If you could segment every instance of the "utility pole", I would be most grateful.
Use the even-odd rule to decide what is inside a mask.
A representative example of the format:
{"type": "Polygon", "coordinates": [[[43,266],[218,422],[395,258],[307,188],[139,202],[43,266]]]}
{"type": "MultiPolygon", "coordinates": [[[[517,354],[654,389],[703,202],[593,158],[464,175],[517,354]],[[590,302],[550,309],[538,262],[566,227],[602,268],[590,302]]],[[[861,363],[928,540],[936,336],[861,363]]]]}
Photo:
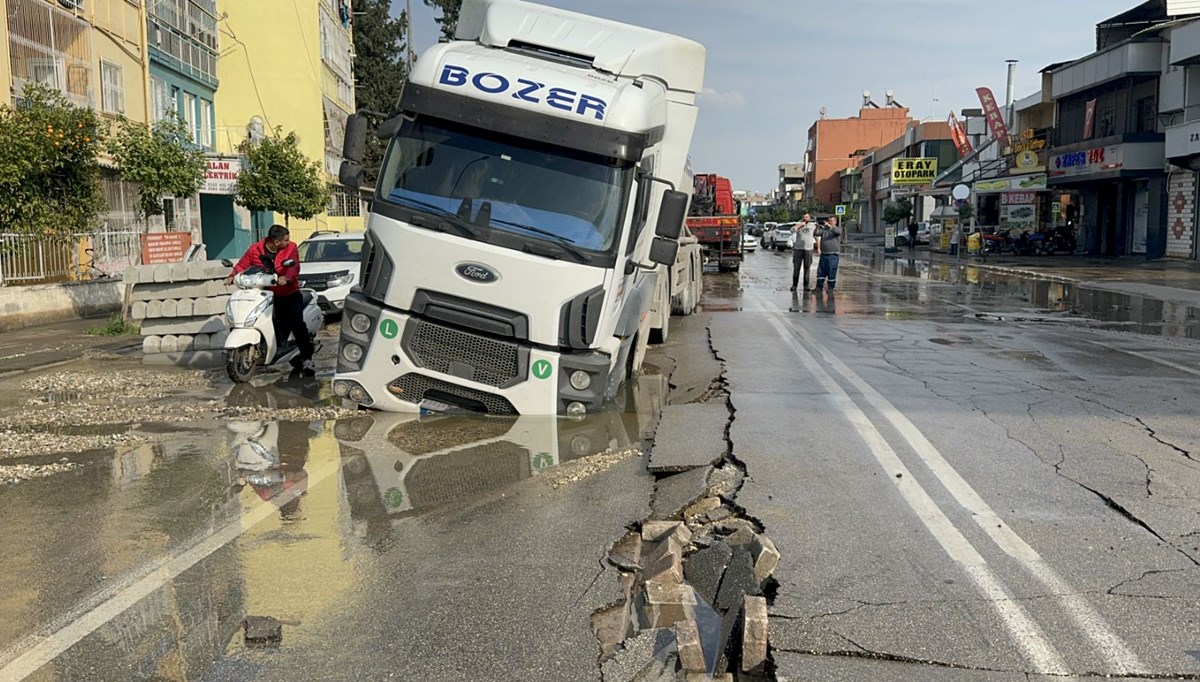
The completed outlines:
{"type": "Polygon", "coordinates": [[[407,73],[411,74],[414,62],[413,39],[413,32],[412,5],[411,0],[406,0],[406,31],[407,35],[406,44],[406,57],[407,73]]]}

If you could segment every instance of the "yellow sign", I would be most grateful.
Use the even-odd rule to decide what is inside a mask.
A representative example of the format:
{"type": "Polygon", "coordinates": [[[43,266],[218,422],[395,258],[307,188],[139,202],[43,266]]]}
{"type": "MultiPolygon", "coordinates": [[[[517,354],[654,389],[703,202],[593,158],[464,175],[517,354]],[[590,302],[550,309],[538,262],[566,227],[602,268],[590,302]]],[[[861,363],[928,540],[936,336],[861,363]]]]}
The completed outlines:
{"type": "Polygon", "coordinates": [[[893,159],[892,166],[892,185],[922,185],[931,183],[937,177],[937,157],[925,157],[923,158],[901,158],[893,159]]]}

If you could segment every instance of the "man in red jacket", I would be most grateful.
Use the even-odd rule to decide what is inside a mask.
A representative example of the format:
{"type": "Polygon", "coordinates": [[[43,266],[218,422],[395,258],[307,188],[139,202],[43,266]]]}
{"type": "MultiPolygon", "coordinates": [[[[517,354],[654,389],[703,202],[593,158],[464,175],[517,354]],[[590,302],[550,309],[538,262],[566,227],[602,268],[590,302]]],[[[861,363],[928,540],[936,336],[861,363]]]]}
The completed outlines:
{"type": "Polygon", "coordinates": [[[299,284],[300,262],[297,246],[290,241],[288,228],[280,225],[273,225],[265,239],[252,245],[234,267],[225,283],[232,283],[234,276],[254,266],[260,266],[267,272],[277,275],[277,285],[270,288],[274,295],[274,324],[277,346],[283,346],[289,334],[295,337],[299,350],[299,357],[292,360],[293,367],[308,372],[316,371],[313,361],[314,347],[303,317],[304,303],[299,284]],[[293,261],[291,266],[282,265],[289,260],[293,261]]]}

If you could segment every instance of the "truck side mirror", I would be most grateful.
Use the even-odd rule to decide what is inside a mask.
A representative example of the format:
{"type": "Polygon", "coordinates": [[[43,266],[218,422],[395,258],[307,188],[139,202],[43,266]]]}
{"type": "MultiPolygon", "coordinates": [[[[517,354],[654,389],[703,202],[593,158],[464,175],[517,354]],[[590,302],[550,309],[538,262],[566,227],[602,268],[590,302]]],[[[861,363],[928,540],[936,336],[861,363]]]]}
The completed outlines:
{"type": "Polygon", "coordinates": [[[347,160],[342,162],[339,171],[339,182],[344,186],[351,189],[357,189],[361,187],[365,181],[365,171],[361,163],[354,161],[347,160]]]}
{"type": "Polygon", "coordinates": [[[356,113],[349,116],[346,123],[342,154],[344,159],[360,164],[364,161],[366,140],[369,124],[365,114],[356,113]]]}
{"type": "Polygon", "coordinates": [[[655,237],[651,244],[649,254],[649,259],[656,264],[671,266],[675,263],[678,254],[679,246],[678,242],[673,239],[659,237],[655,237]]]}
{"type": "Polygon", "coordinates": [[[686,193],[668,189],[664,194],[661,201],[655,233],[657,237],[670,240],[677,240],[681,233],[686,215],[689,197],[686,193]]]}

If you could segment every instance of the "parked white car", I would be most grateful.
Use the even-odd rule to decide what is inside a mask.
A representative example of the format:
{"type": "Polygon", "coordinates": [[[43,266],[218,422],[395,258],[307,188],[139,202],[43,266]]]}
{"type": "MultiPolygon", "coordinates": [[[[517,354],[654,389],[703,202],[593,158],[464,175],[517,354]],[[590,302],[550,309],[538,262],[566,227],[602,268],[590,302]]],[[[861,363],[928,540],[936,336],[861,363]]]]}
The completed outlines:
{"type": "Polygon", "coordinates": [[[774,239],[776,230],[779,224],[775,222],[768,222],[764,224],[761,240],[761,245],[765,248],[774,248],[774,239]]]}
{"type": "Polygon", "coordinates": [[[317,232],[298,246],[301,268],[300,281],[301,287],[314,291],[318,297],[318,304],[327,317],[341,313],[347,295],[359,276],[364,239],[363,233],[317,232]]]}
{"type": "Polygon", "coordinates": [[[792,222],[780,224],[774,231],[772,242],[774,248],[779,251],[792,248],[794,236],[793,227],[797,224],[792,222]]]}
{"type": "Polygon", "coordinates": [[[742,241],[742,245],[743,251],[748,252],[756,251],[760,243],[758,238],[754,236],[747,230],[743,232],[742,241]]]}

